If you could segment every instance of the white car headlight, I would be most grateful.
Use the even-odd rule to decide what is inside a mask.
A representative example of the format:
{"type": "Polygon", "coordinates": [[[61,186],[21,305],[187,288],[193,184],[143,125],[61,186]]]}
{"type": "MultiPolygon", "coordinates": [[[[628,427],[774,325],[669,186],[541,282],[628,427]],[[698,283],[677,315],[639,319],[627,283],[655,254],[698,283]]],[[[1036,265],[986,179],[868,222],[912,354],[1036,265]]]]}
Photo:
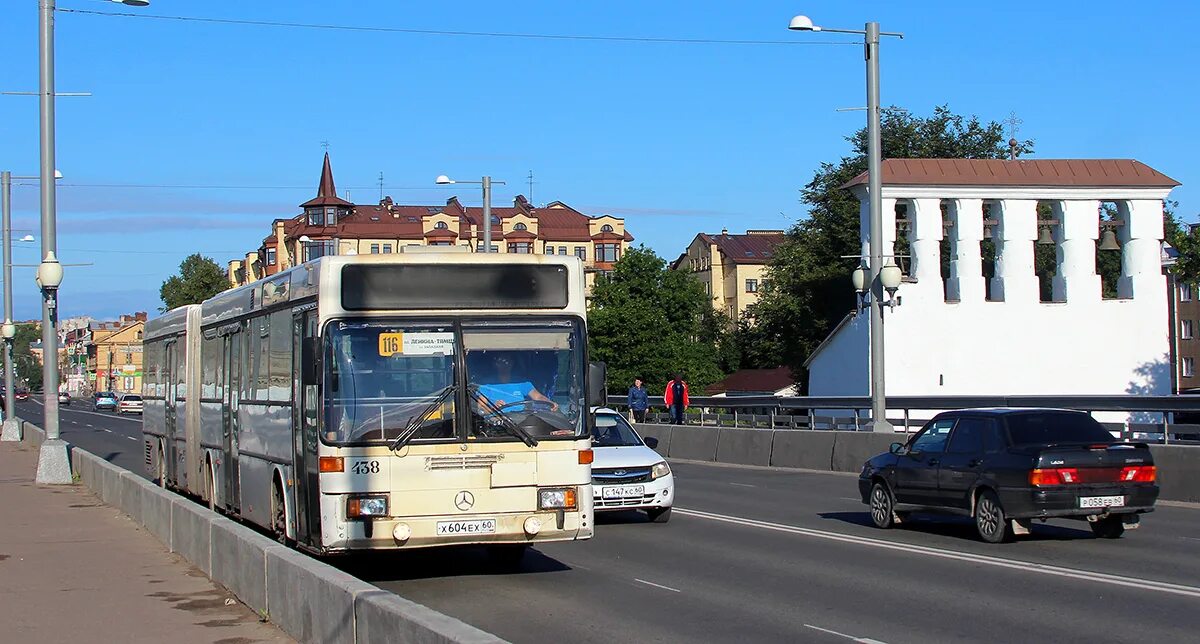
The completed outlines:
{"type": "Polygon", "coordinates": [[[655,480],[671,473],[669,466],[665,461],[661,461],[652,466],[651,473],[651,480],[655,480]]]}

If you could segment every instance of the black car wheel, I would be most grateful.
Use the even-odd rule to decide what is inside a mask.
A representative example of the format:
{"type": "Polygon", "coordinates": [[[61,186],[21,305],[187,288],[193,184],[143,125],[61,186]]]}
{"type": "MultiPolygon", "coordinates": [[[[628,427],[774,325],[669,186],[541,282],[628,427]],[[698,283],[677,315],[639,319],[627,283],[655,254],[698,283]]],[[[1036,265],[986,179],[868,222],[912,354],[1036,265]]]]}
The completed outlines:
{"type": "Polygon", "coordinates": [[[1012,536],[1011,528],[996,494],[990,490],[985,490],[980,495],[975,507],[975,521],[977,530],[981,538],[988,543],[1000,543],[1010,540],[1012,536]]]}
{"type": "Polygon", "coordinates": [[[871,489],[870,498],[870,512],[873,524],[878,528],[887,529],[895,526],[894,501],[893,497],[887,486],[882,482],[876,481],[871,489]]]}
{"type": "Polygon", "coordinates": [[[1117,516],[1111,516],[1089,523],[1094,534],[1097,538],[1108,539],[1115,539],[1119,538],[1123,535],[1125,528],[1121,517],[1117,516]]]}

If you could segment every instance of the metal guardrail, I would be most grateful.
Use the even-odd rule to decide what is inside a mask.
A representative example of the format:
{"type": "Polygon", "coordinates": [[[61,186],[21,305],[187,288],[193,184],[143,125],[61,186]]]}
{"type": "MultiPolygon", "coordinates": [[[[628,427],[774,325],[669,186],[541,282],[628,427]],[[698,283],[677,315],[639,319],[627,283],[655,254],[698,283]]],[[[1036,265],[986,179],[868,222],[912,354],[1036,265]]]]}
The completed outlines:
{"type": "MultiPolygon", "coordinates": [[[[1200,395],[1139,396],[1135,395],[1015,395],[1011,396],[894,396],[887,399],[888,409],[902,413],[902,417],[888,420],[901,432],[914,432],[922,426],[928,414],[921,414],[922,418],[912,419],[912,410],[934,411],[981,407],[1056,408],[1095,412],[1125,412],[1145,415],[1144,422],[1103,423],[1114,431],[1120,431],[1123,438],[1169,442],[1173,440],[1200,441],[1200,424],[1174,423],[1175,414],[1194,413],[1200,416],[1200,395]]],[[[692,396],[685,424],[708,426],[769,429],[862,430],[870,425],[870,398],[863,396],[805,396],[801,397],[741,396],[727,397],[692,396]],[[845,411],[845,414],[829,414],[828,411],[845,411]]],[[[649,399],[651,410],[647,415],[647,422],[670,422],[669,414],[652,410],[665,408],[663,397],[657,396],[649,399]]],[[[620,409],[627,409],[627,396],[612,395],[607,397],[608,406],[620,409]]]]}

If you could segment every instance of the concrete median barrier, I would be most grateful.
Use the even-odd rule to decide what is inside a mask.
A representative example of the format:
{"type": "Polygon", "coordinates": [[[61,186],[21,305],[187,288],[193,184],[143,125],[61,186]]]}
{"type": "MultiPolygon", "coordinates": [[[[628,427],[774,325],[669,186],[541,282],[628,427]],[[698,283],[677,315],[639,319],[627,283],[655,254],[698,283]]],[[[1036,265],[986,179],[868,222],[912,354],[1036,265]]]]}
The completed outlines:
{"type": "Polygon", "coordinates": [[[716,452],[716,461],[723,463],[766,466],[770,465],[774,432],[770,430],[740,429],[721,429],[716,452]]]}
{"type": "Polygon", "coordinates": [[[146,486],[145,481],[138,476],[128,471],[122,471],[121,476],[121,484],[123,488],[121,510],[137,523],[142,525],[143,496],[146,486]]]}
{"type": "Polygon", "coordinates": [[[717,444],[719,439],[719,429],[711,427],[673,426],[671,437],[670,448],[668,453],[670,457],[689,460],[710,461],[716,461],[717,444]]]}
{"type": "Polygon", "coordinates": [[[635,425],[638,432],[643,438],[653,437],[658,440],[658,445],[654,448],[658,453],[664,457],[668,455],[671,443],[672,425],[643,423],[635,425]]]}
{"type": "Polygon", "coordinates": [[[820,470],[830,470],[836,432],[828,431],[796,430],[775,430],[770,462],[770,466],[820,470]]]}
{"type": "Polygon", "coordinates": [[[271,549],[266,552],[265,560],[268,613],[271,621],[301,642],[318,642],[324,644],[350,644],[355,642],[355,596],[380,589],[291,549],[271,549]]]}
{"type": "Polygon", "coordinates": [[[1150,447],[1157,468],[1160,491],[1160,499],[1190,502],[1200,502],[1200,450],[1200,446],[1152,445],[1150,447]]]}
{"type": "Polygon", "coordinates": [[[282,545],[226,518],[213,519],[211,526],[211,542],[212,578],[218,580],[254,610],[269,614],[266,584],[266,553],[274,549],[286,549],[282,545]]]}
{"type": "Polygon", "coordinates": [[[159,487],[151,485],[151,489],[143,491],[142,525],[153,534],[171,550],[172,544],[172,515],[173,495],[159,487]]]}
{"type": "Polygon", "coordinates": [[[504,641],[495,636],[391,593],[379,590],[374,590],[357,595],[355,606],[356,641],[360,643],[381,644],[396,642],[418,642],[430,644],[490,644],[504,641]]]}
{"type": "Polygon", "coordinates": [[[179,497],[173,500],[171,507],[171,550],[188,559],[208,576],[212,577],[211,552],[211,521],[218,517],[214,513],[184,497],[179,497]]]}
{"type": "Polygon", "coordinates": [[[870,458],[887,451],[892,442],[903,442],[907,438],[903,435],[894,435],[890,433],[860,432],[834,432],[836,436],[831,459],[831,467],[832,471],[853,472],[860,472],[864,462],[870,458]]]}

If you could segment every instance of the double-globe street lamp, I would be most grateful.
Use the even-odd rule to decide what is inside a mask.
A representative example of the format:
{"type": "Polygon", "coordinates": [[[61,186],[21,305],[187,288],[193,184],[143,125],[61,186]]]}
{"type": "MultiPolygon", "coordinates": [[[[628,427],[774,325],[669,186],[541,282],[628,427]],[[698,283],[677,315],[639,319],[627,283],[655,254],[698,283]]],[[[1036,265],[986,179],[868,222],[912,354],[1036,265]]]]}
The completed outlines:
{"type": "Polygon", "coordinates": [[[878,49],[880,36],[904,37],[901,33],[881,32],[877,22],[867,22],[864,30],[829,29],[818,26],[807,16],[797,15],[790,20],[790,30],[854,34],[864,36],[867,90],[868,186],[869,208],[869,257],[866,267],[867,274],[860,275],[864,282],[861,286],[870,291],[870,316],[869,325],[870,347],[870,386],[872,430],[882,432],[890,432],[895,430],[887,420],[884,381],[884,355],[883,310],[885,289],[893,293],[899,281],[889,290],[880,278],[884,266],[881,184],[881,150],[880,133],[879,68],[878,49]]]}
{"type": "MultiPolygon", "coordinates": [[[[43,322],[42,335],[43,347],[44,427],[46,438],[41,447],[36,478],[37,484],[71,484],[72,480],[67,446],[60,438],[58,398],[57,290],[62,278],[62,266],[56,259],[56,186],[53,180],[55,165],[55,131],[54,24],[55,0],[39,0],[39,65],[40,151],[42,262],[38,269],[38,283],[43,293],[43,322]]],[[[118,0],[122,4],[133,6],[147,6],[150,0],[118,0]]]]}
{"type": "Polygon", "coordinates": [[[482,217],[483,225],[483,248],[482,252],[487,253],[491,252],[491,189],[492,183],[506,185],[504,181],[493,181],[490,176],[483,176],[481,181],[460,181],[454,180],[445,175],[439,175],[434,182],[439,185],[462,184],[477,184],[482,186],[483,208],[482,217]]]}

